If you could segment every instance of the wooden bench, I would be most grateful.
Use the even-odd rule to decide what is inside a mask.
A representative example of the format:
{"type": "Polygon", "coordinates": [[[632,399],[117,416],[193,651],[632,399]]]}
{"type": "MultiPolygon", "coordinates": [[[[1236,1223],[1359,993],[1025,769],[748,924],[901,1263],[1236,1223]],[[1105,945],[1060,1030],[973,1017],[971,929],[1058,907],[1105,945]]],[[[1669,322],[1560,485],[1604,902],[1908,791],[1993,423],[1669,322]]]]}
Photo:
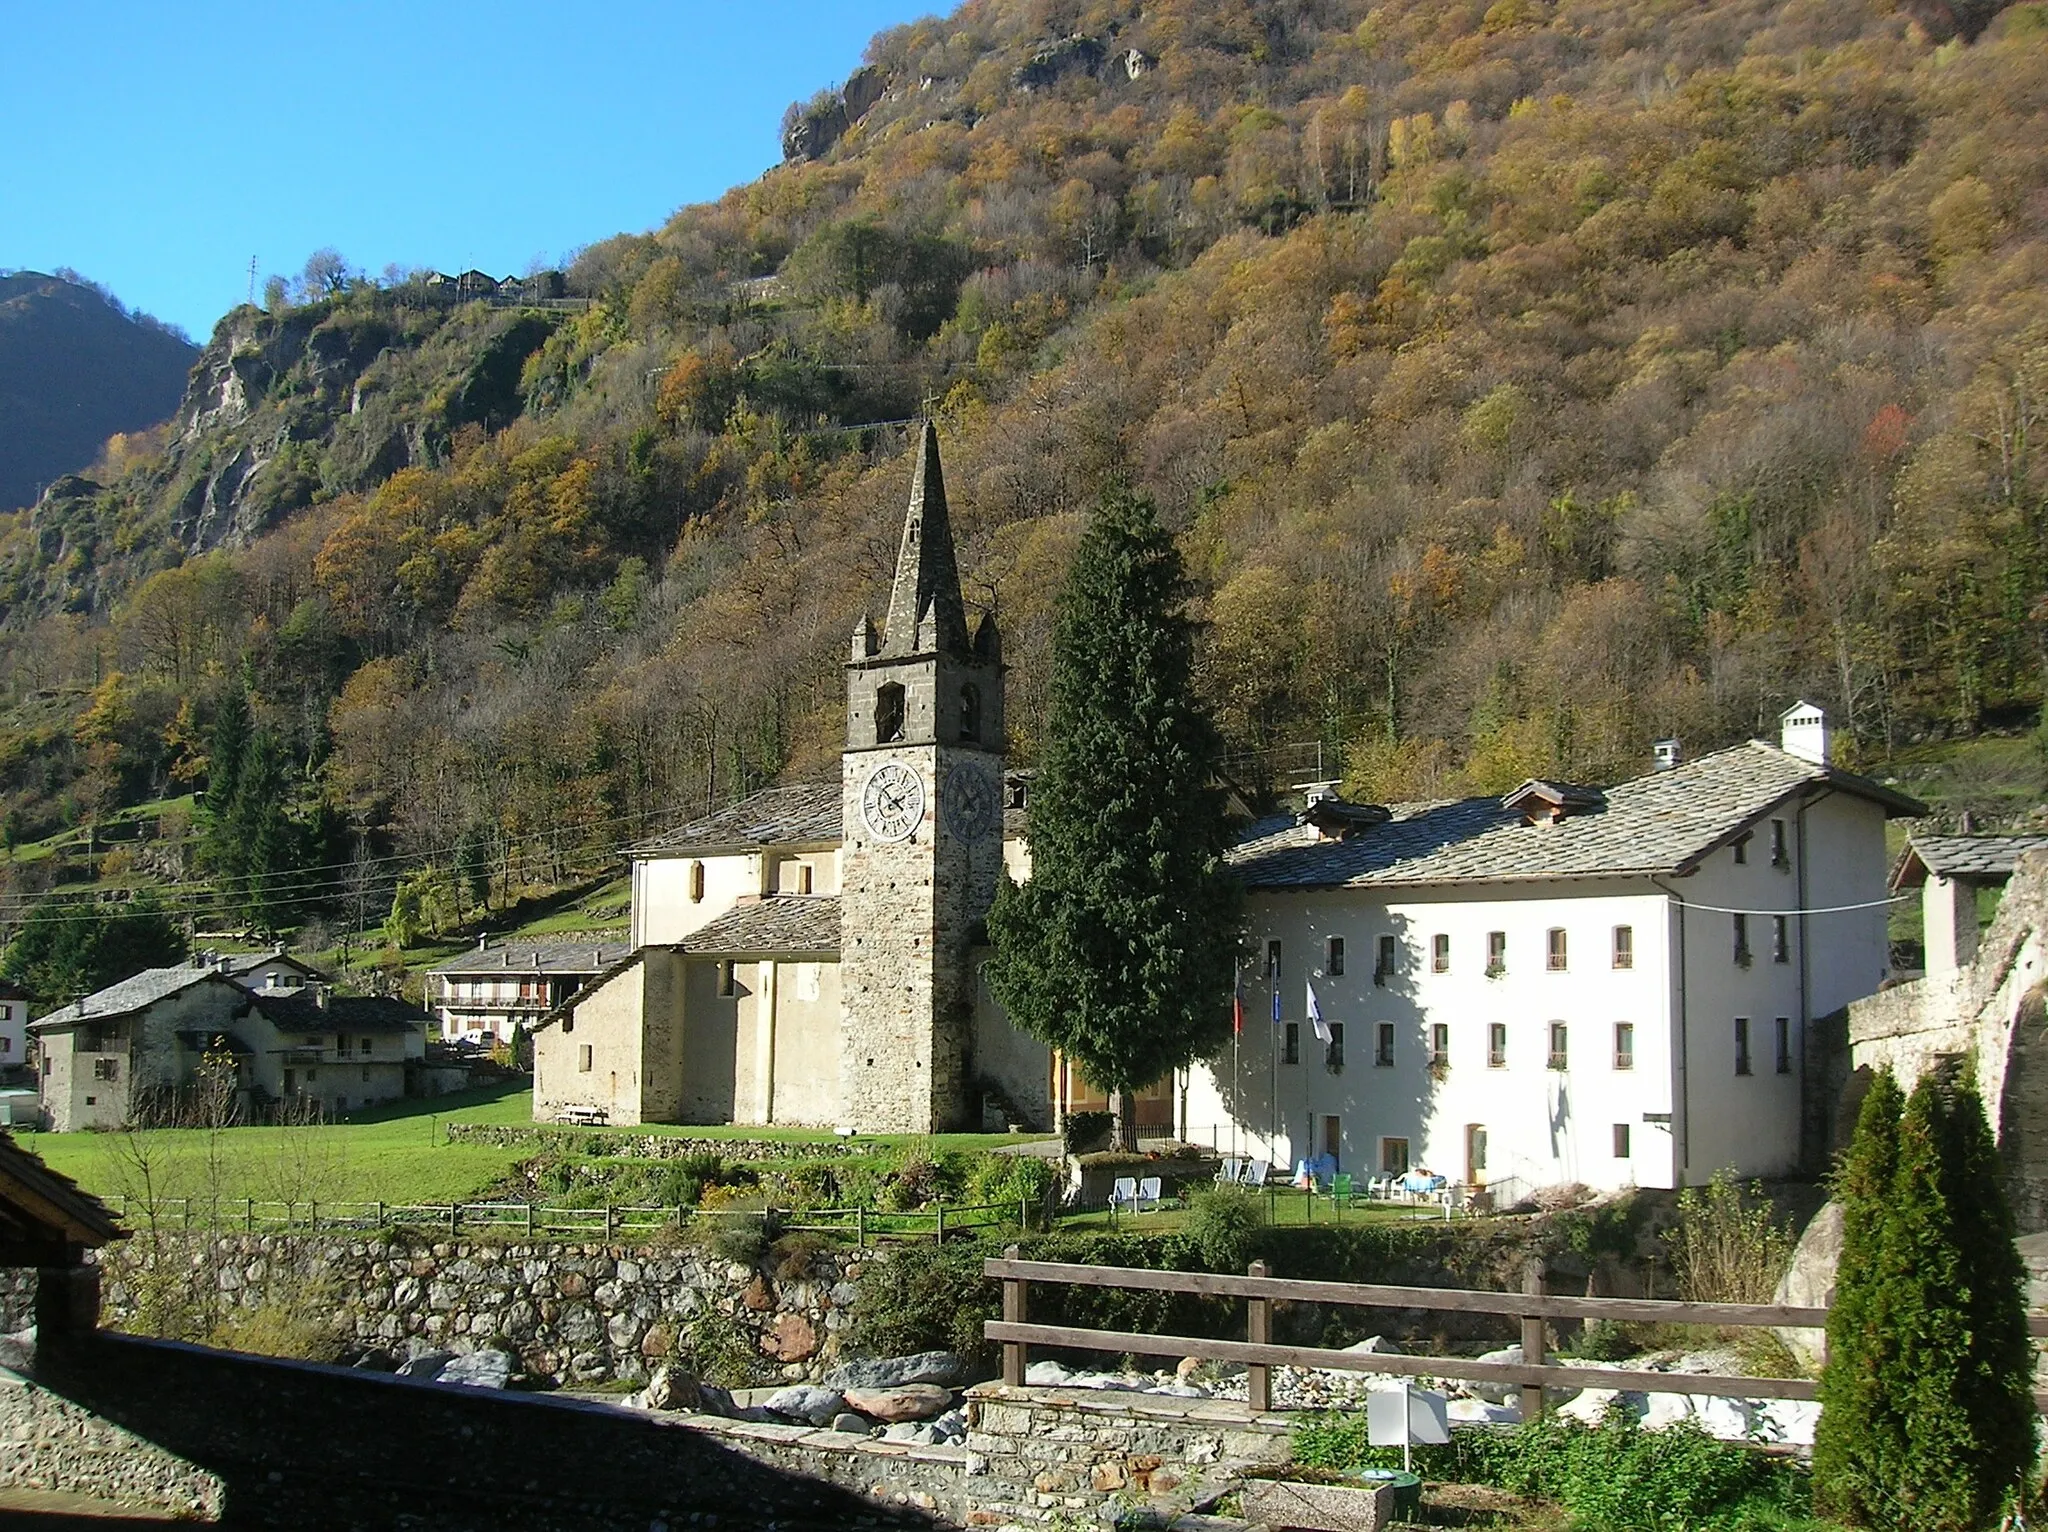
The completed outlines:
{"type": "Polygon", "coordinates": [[[587,1126],[607,1126],[609,1119],[608,1110],[601,1107],[579,1106],[568,1106],[557,1112],[555,1121],[565,1124],[587,1126]]]}

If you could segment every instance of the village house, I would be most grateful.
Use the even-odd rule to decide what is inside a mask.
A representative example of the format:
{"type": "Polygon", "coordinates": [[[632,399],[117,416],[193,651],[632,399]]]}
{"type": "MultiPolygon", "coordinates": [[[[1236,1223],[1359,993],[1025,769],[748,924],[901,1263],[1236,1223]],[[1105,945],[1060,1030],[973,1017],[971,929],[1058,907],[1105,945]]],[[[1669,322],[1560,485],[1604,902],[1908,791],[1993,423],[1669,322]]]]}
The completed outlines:
{"type": "Polygon", "coordinates": [[[11,1074],[27,1067],[27,1025],[30,996],[26,990],[10,982],[0,980],[0,1083],[4,1083],[11,1074]]]}
{"type": "Polygon", "coordinates": [[[424,1057],[427,1014],[393,998],[335,996],[323,982],[292,986],[267,983],[260,968],[253,989],[227,971],[226,962],[202,962],[144,971],[30,1023],[41,1056],[37,1080],[45,1122],[54,1131],[118,1127],[137,1121],[174,1117],[208,1070],[232,1068],[230,1092],[241,1120],[259,1119],[280,1109],[328,1117],[406,1095],[408,1067],[424,1057]]]}
{"type": "Polygon", "coordinates": [[[615,939],[581,935],[538,942],[517,942],[492,945],[480,937],[476,948],[429,970],[425,976],[426,1004],[435,1016],[442,1040],[478,1043],[489,1046],[510,1044],[515,1026],[531,1026],[630,949],[615,939]]]}
{"type": "MultiPolygon", "coordinates": [[[[1815,1022],[1886,980],[1884,822],[1922,806],[1831,763],[1825,715],[1803,702],[1785,713],[1777,743],[1752,742],[1685,762],[1667,740],[1641,777],[1605,788],[1535,780],[1503,797],[1417,805],[1349,804],[1319,785],[1301,810],[1247,824],[1231,860],[1246,889],[1242,1031],[1217,1055],[1139,1094],[1142,1127],[1285,1166],[1319,1155],[1356,1174],[1424,1168],[1511,1200],[1545,1184],[1676,1186],[1728,1167],[1753,1176],[1793,1171],[1801,1158],[1815,1022]]],[[[535,1028],[536,1117],[828,1125],[861,1132],[926,1132],[1007,1119],[1043,1128],[1104,1100],[1067,1062],[1012,1026],[981,980],[984,916],[1000,876],[1029,877],[1024,778],[1005,770],[1000,639],[989,616],[970,633],[958,584],[935,433],[924,430],[885,626],[857,625],[848,662],[848,732],[839,781],[774,788],[633,850],[631,945],[535,1028]]]]}

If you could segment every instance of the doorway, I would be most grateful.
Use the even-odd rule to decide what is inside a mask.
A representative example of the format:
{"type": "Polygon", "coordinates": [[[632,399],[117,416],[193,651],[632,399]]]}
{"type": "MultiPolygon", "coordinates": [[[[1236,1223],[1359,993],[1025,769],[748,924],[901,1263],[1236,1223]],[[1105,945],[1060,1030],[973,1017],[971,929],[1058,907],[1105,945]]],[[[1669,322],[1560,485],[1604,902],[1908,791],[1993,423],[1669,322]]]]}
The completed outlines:
{"type": "Polygon", "coordinates": [[[1333,1115],[1322,1116],[1321,1153],[1330,1159],[1333,1165],[1340,1165],[1339,1156],[1341,1140],[1341,1130],[1340,1117],[1333,1115]]]}
{"type": "Polygon", "coordinates": [[[1466,1166],[1465,1183],[1470,1186],[1484,1185],[1487,1165],[1487,1130],[1484,1125],[1469,1124],[1465,1132],[1465,1154],[1466,1166]]]}

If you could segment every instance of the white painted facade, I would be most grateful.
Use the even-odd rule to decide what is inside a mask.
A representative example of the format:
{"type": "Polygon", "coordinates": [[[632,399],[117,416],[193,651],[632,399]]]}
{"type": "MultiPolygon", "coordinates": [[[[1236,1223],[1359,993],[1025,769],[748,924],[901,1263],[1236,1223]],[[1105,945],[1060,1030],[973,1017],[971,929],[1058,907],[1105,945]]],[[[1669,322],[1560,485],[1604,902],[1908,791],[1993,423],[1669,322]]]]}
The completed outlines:
{"type": "Polygon", "coordinates": [[[27,1026],[29,1002],[24,994],[0,992],[0,1072],[21,1068],[27,1065],[27,1026]]]}

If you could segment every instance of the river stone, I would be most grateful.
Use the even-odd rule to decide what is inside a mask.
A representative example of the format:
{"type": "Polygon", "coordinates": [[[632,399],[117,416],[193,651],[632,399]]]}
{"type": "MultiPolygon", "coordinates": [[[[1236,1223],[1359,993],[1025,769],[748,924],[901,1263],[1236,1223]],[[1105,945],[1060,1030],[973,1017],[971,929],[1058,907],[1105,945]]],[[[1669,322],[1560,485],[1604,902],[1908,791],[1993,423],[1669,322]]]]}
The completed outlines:
{"type": "Polygon", "coordinates": [[[439,1377],[445,1367],[455,1359],[454,1353],[445,1351],[428,1351],[409,1359],[397,1368],[397,1376],[427,1381],[432,1381],[439,1377]]]}
{"type": "Polygon", "coordinates": [[[487,1349],[453,1358],[439,1372],[434,1381],[446,1384],[489,1389],[503,1389],[508,1388],[515,1368],[515,1359],[507,1353],[496,1349],[487,1349]]]}
{"type": "Polygon", "coordinates": [[[765,1407],[774,1414],[804,1421],[814,1426],[828,1426],[844,1408],[844,1397],[839,1391],[808,1385],[797,1385],[777,1391],[765,1401],[765,1407]]]}
{"type": "Polygon", "coordinates": [[[845,1411],[836,1415],[831,1422],[831,1428],[836,1432],[865,1436],[874,1424],[865,1417],[850,1411],[845,1411]]]}
{"type": "Polygon", "coordinates": [[[952,1406],[953,1396],[948,1389],[925,1383],[912,1383],[890,1388],[845,1390],[845,1402],[851,1408],[882,1422],[891,1423],[930,1420],[947,1411],[952,1406]]]}
{"type": "Polygon", "coordinates": [[[931,1351],[890,1359],[861,1358],[844,1363],[828,1372],[822,1381],[825,1386],[846,1391],[857,1389],[886,1389],[915,1384],[937,1385],[950,1388],[966,1381],[967,1365],[958,1354],[944,1351],[931,1351]]]}
{"type": "MultiPolygon", "coordinates": [[[[1843,1241],[1843,1209],[1839,1202],[1830,1200],[1816,1213],[1801,1237],[1791,1259],[1774,1292],[1773,1303],[1780,1306],[1825,1308],[1831,1304],[1843,1241]]],[[[1816,1371],[1826,1359],[1825,1330],[1817,1328],[1783,1327],[1775,1331],[1804,1370],[1816,1371]]]]}
{"type": "Polygon", "coordinates": [[[662,1366],[655,1369],[641,1397],[642,1406],[655,1411],[696,1411],[702,1403],[698,1379],[685,1368],[662,1366]]]}
{"type": "MultiPolygon", "coordinates": [[[[1471,1393],[1493,1404],[1505,1403],[1511,1395],[1518,1394],[1517,1386],[1485,1381],[1472,1381],[1467,1386],[1471,1393]]],[[[1483,1363],[1520,1364],[1526,1359],[1520,1344],[1516,1344],[1483,1354],[1475,1360],[1483,1363]]]]}

